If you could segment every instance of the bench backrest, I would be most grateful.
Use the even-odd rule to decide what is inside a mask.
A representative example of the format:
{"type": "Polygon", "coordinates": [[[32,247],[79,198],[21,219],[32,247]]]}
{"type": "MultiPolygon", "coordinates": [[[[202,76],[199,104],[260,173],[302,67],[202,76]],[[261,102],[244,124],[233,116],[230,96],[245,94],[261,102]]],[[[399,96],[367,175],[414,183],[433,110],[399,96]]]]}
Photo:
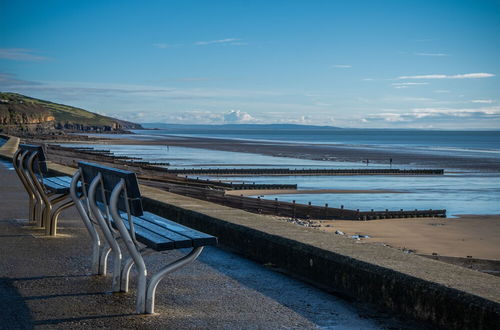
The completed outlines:
{"type": "MultiPolygon", "coordinates": [[[[119,182],[123,179],[126,187],[126,194],[125,199],[121,198],[117,208],[122,211],[127,211],[125,201],[129,206],[131,215],[138,216],[143,215],[143,211],[139,187],[136,175],[134,172],[123,170],[88,162],[79,162],[78,166],[81,172],[82,178],[82,182],[85,188],[84,191],[88,191],[90,184],[99,173],[101,173],[102,179],[102,184],[105,194],[106,200],[109,204],[109,199],[112,191],[119,182]]],[[[96,193],[96,198],[98,201],[103,202],[100,193],[96,193]]]]}
{"type": "Polygon", "coordinates": [[[37,154],[33,166],[33,172],[40,174],[44,174],[48,173],[48,169],[46,163],[46,157],[42,146],[38,145],[20,144],[19,147],[23,153],[28,150],[29,154],[24,159],[25,163],[23,165],[27,168],[29,158],[35,151],[37,154]]]}

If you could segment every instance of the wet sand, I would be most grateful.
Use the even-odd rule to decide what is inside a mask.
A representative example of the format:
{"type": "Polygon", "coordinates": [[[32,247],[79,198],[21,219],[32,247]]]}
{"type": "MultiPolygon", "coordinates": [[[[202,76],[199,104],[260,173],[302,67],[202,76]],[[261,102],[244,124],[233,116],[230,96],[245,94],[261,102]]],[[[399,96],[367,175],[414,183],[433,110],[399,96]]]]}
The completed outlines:
{"type": "Polygon", "coordinates": [[[111,135],[107,138],[101,135],[99,139],[95,139],[94,143],[106,144],[143,145],[153,145],[174,146],[236,152],[251,153],[299,159],[358,162],[363,163],[368,159],[370,163],[389,164],[389,159],[393,158],[393,166],[404,165],[416,165],[434,168],[457,169],[500,172],[500,159],[477,156],[473,158],[457,155],[446,155],[417,152],[407,149],[387,149],[359,148],[350,146],[335,144],[284,143],[276,142],[235,140],[214,138],[183,137],[162,135],[146,140],[131,135],[125,138],[111,135]]]}
{"type": "Polygon", "coordinates": [[[322,225],[319,229],[328,232],[342,231],[347,235],[367,235],[371,237],[359,240],[360,244],[384,243],[394,247],[413,251],[420,254],[429,254],[436,253],[442,256],[465,257],[470,256],[474,258],[500,260],[500,250],[499,246],[500,236],[500,215],[464,215],[457,218],[424,218],[402,219],[391,219],[364,221],[346,221],[342,220],[324,221],[316,221],[322,225]]]}

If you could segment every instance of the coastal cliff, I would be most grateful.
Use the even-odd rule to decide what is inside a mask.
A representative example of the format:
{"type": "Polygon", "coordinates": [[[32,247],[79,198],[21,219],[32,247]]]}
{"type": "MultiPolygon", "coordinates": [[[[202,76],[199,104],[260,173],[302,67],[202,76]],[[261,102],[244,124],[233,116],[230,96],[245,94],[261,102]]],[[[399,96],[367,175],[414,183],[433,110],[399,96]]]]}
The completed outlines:
{"type": "Polygon", "coordinates": [[[0,92],[0,131],[13,132],[40,132],[49,133],[63,130],[74,131],[85,131],[106,132],[121,131],[129,129],[141,129],[141,125],[134,123],[96,114],[82,109],[66,105],[54,103],[14,93],[6,93],[0,92]]]}

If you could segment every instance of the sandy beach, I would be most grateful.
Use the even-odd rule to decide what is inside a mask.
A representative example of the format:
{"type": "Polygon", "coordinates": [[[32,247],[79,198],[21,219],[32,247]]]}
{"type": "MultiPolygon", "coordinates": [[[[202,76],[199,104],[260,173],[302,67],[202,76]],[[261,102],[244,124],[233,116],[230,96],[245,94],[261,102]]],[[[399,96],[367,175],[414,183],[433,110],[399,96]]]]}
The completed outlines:
{"type": "Polygon", "coordinates": [[[359,240],[360,244],[384,243],[397,248],[411,250],[416,253],[429,255],[436,253],[441,256],[466,257],[470,256],[474,258],[500,260],[500,250],[498,244],[500,236],[500,215],[464,215],[457,218],[424,218],[375,220],[367,221],[345,221],[341,220],[325,221],[317,221],[316,223],[321,224],[320,230],[333,233],[338,230],[343,232],[347,235],[367,235],[371,237],[359,240]]]}

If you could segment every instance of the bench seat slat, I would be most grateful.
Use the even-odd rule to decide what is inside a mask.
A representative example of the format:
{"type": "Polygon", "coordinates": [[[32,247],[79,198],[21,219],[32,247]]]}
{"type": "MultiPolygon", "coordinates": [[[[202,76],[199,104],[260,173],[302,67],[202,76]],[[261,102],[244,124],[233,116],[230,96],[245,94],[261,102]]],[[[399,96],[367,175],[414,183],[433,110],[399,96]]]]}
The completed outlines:
{"type": "MultiPolygon", "coordinates": [[[[172,231],[166,229],[158,225],[153,223],[137,217],[132,217],[135,226],[140,226],[145,228],[164,237],[173,241],[175,248],[187,248],[193,246],[193,241],[191,238],[184,236],[172,231]]],[[[128,221],[127,219],[123,221],[128,221]]]]}
{"type": "Polygon", "coordinates": [[[177,233],[183,236],[190,238],[193,242],[193,247],[196,247],[208,245],[216,245],[217,241],[216,237],[206,234],[184,226],[175,222],[159,216],[149,212],[145,212],[140,218],[148,221],[158,225],[173,232],[177,233]]]}
{"type": "Polygon", "coordinates": [[[53,180],[49,178],[44,178],[43,180],[44,184],[49,183],[53,185],[58,185],[62,187],[70,187],[70,185],[71,184],[67,183],[57,180],[53,180]]]}
{"type": "MultiPolygon", "coordinates": [[[[59,177],[47,177],[43,178],[43,181],[44,185],[52,191],[56,193],[64,194],[69,192],[71,181],[71,177],[67,176],[63,176],[59,177]]],[[[82,184],[78,183],[78,187],[80,190],[81,185],[82,184]]]]}
{"type": "Polygon", "coordinates": [[[68,176],[59,176],[55,177],[45,177],[44,180],[49,180],[55,182],[56,182],[67,185],[68,185],[68,187],[71,182],[72,178],[68,176]]]}
{"type": "Polygon", "coordinates": [[[50,181],[45,181],[44,179],[44,185],[51,191],[55,193],[61,194],[68,193],[69,191],[69,186],[67,187],[61,185],[50,181]]]}
{"type": "MultiPolygon", "coordinates": [[[[134,223],[134,227],[137,240],[142,243],[151,248],[157,251],[169,250],[175,248],[175,242],[167,238],[149,230],[139,225],[134,223]]],[[[129,231],[130,227],[128,221],[124,219],[123,223],[129,231]]]]}

